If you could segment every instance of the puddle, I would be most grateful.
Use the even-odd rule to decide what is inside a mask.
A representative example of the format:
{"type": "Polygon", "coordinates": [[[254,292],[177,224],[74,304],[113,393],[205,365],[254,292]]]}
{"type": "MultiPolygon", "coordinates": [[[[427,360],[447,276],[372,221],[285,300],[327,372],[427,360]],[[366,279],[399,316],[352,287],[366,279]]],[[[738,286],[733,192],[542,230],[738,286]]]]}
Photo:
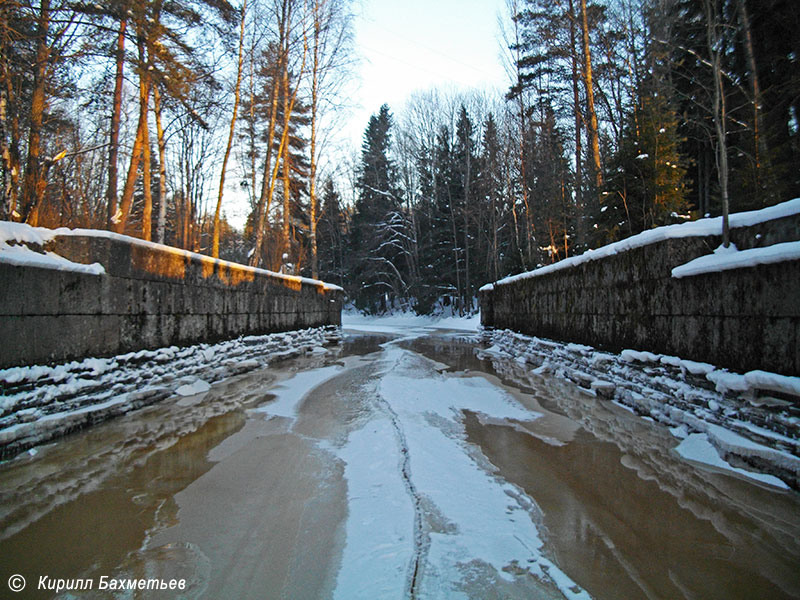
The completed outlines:
{"type": "MultiPolygon", "coordinates": [[[[333,457],[355,430],[361,432],[380,387],[366,382],[380,374],[381,345],[397,337],[376,333],[351,333],[327,352],[292,360],[216,384],[202,399],[184,406],[169,400],[73,435],[0,466],[0,590],[12,573],[25,575],[30,588],[40,575],[66,578],[112,576],[186,577],[191,583],[184,597],[262,598],[267,591],[294,597],[330,597],[341,564],[348,507],[343,463],[333,457]],[[330,378],[314,384],[313,393],[294,398],[296,410],[270,414],[269,406],[280,406],[282,385],[299,370],[337,365],[330,378]]],[[[430,359],[446,377],[480,377],[511,395],[536,417],[528,421],[511,421],[476,412],[463,413],[466,440],[496,477],[516,486],[533,501],[547,557],[594,598],[663,598],[800,597],[800,497],[699,468],[681,459],[673,449],[678,443],[665,428],[647,422],[614,405],[590,396],[570,383],[548,378],[528,379],[520,384],[502,366],[476,357],[473,343],[463,334],[434,334],[397,341],[399,346],[430,359]]],[[[459,590],[471,598],[470,582],[496,578],[498,596],[522,597],[537,585],[517,586],[511,579],[483,573],[487,565],[472,565],[459,590]]],[[[433,518],[438,507],[419,502],[436,535],[446,535],[450,529],[433,518]]],[[[29,589],[16,597],[45,598],[50,595],[29,589]]],[[[522,565],[511,566],[519,583],[525,579],[522,565]]]]}

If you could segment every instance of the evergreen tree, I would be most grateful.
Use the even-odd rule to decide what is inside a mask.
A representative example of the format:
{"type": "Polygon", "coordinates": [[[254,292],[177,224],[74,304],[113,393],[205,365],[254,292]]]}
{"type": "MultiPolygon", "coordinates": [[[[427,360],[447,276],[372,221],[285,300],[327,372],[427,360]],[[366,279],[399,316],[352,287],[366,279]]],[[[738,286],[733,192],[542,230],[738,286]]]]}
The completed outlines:
{"type": "Polygon", "coordinates": [[[378,114],[371,117],[364,135],[357,185],[358,194],[351,226],[349,244],[350,273],[351,277],[349,291],[358,309],[374,313],[392,309],[404,298],[407,290],[405,275],[407,268],[405,249],[401,239],[407,226],[401,205],[394,166],[390,157],[392,118],[388,105],[383,105],[378,114]]]}
{"type": "Polygon", "coordinates": [[[614,160],[613,176],[608,183],[608,190],[596,221],[599,225],[597,243],[606,243],[649,229],[688,218],[689,206],[686,181],[687,161],[681,151],[682,138],[679,133],[680,118],[664,94],[651,93],[642,96],[630,115],[624,131],[622,145],[614,160]]]}
{"type": "Polygon", "coordinates": [[[321,212],[317,230],[319,275],[322,280],[344,285],[344,265],[346,225],[346,216],[342,209],[340,196],[331,179],[327,179],[322,187],[321,212]]]}

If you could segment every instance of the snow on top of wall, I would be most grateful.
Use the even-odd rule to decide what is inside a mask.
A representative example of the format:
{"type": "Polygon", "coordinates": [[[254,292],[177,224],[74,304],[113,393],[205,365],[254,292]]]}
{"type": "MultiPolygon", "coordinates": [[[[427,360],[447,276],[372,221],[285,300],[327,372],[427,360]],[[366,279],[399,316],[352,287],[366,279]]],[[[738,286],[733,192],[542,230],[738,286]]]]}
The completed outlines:
{"type": "Polygon", "coordinates": [[[718,248],[713,254],[699,257],[689,262],[672,269],[672,277],[679,278],[720,271],[750,267],[762,264],[767,264],[792,260],[800,260],[800,241],[780,243],[761,248],[756,248],[739,251],[732,245],[733,251],[722,251],[722,247],[718,248]]]}
{"type": "Polygon", "coordinates": [[[35,228],[23,223],[0,222],[0,262],[16,266],[29,266],[97,275],[106,273],[104,267],[98,263],[88,265],[72,262],[52,252],[38,252],[29,247],[28,244],[42,247],[53,238],[54,232],[44,228],[35,228]]]}
{"type": "Polygon", "coordinates": [[[71,236],[92,237],[110,239],[174,254],[206,261],[215,261],[251,272],[294,282],[299,282],[317,286],[319,285],[328,290],[343,290],[339,286],[308,278],[284,274],[220,259],[215,259],[209,256],[170,246],[104,230],[58,228],[51,233],[55,236],[71,236]]]}
{"type": "MultiPolygon", "coordinates": [[[[493,284],[486,284],[478,291],[491,291],[494,285],[502,285],[576,266],[588,261],[597,260],[636,248],[674,238],[693,237],[701,237],[722,234],[722,217],[700,219],[685,223],[655,228],[599,248],[590,250],[580,255],[571,257],[550,265],[502,279],[493,284]]],[[[800,197],[777,205],[758,210],[732,214],[729,218],[729,227],[734,228],[751,226],[764,222],[800,214],[800,197]]]]}
{"type": "Polygon", "coordinates": [[[72,262],[52,252],[40,253],[33,250],[24,244],[38,245],[42,247],[57,236],[78,236],[110,239],[146,247],[156,250],[207,261],[217,260],[221,263],[255,273],[290,281],[322,286],[325,290],[343,290],[339,286],[308,278],[289,275],[213,258],[200,254],[104,230],[59,228],[54,230],[30,226],[26,224],[0,221],[0,262],[21,266],[31,266],[96,274],[105,274],[105,269],[98,263],[88,265],[72,262]]]}

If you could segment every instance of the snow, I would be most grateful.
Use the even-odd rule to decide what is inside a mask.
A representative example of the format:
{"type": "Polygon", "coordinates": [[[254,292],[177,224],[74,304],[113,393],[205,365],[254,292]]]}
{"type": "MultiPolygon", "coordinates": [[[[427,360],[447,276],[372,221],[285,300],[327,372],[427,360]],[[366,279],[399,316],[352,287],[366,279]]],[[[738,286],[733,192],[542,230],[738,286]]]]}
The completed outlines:
{"type": "Polygon", "coordinates": [[[400,312],[382,316],[370,316],[346,310],[342,315],[342,327],[346,329],[377,333],[404,333],[414,329],[430,330],[435,329],[443,329],[473,332],[477,331],[480,325],[480,314],[465,316],[438,316],[418,315],[408,312],[400,312]]]}
{"type": "Polygon", "coordinates": [[[66,427],[73,429],[109,418],[166,398],[173,394],[180,397],[193,396],[209,391],[213,383],[272,363],[276,361],[306,353],[313,356],[323,346],[340,336],[339,328],[322,327],[260,336],[248,336],[211,345],[203,344],[185,347],[171,347],[133,352],[109,358],[92,358],[51,366],[39,365],[0,369],[0,444],[26,447],[48,441],[66,427]]]}
{"type": "Polygon", "coordinates": [[[209,383],[200,379],[196,379],[190,384],[186,384],[182,385],[175,390],[175,394],[182,396],[191,396],[207,392],[211,387],[209,383]]]}
{"type": "Polygon", "coordinates": [[[75,236],[101,238],[120,241],[136,246],[145,247],[202,261],[212,261],[242,269],[246,271],[290,281],[294,283],[304,283],[322,287],[327,290],[343,290],[339,286],[307,278],[289,275],[213,258],[196,253],[104,230],[59,228],[54,230],[32,227],[26,224],[0,221],[0,262],[21,266],[32,266],[100,275],[106,272],[103,266],[98,263],[87,265],[72,262],[51,252],[38,252],[29,248],[28,244],[42,247],[57,236],[75,236]]]}
{"type": "Polygon", "coordinates": [[[272,390],[277,396],[276,400],[258,408],[254,412],[261,412],[274,416],[295,419],[297,415],[297,411],[302,400],[309,391],[325,381],[333,377],[341,371],[342,367],[337,365],[297,373],[290,379],[282,382],[272,390]]]}
{"type": "Polygon", "coordinates": [[[423,598],[461,598],[458,587],[467,569],[479,565],[492,568],[497,577],[512,581],[514,577],[508,569],[525,568],[539,580],[549,582],[569,598],[589,598],[585,593],[545,555],[543,541],[535,523],[538,509],[522,490],[499,477],[479,450],[466,442],[462,415],[468,410],[489,418],[528,422],[541,416],[525,408],[506,392],[480,377],[452,377],[435,372],[432,362],[390,344],[385,351],[385,369],[379,383],[373,405],[378,416],[350,435],[344,447],[333,450],[345,464],[349,511],[346,524],[346,542],[334,598],[369,598],[408,597],[408,573],[420,569],[413,596],[423,598]]]}
{"type": "Polygon", "coordinates": [[[800,241],[775,244],[767,247],[728,252],[716,252],[711,255],[702,256],[672,269],[672,277],[679,278],[736,269],[752,267],[759,265],[789,261],[800,260],[800,241]]]}
{"type": "Polygon", "coordinates": [[[720,457],[717,451],[709,440],[707,435],[702,433],[694,433],[685,437],[675,449],[685,459],[704,464],[720,469],[730,471],[742,476],[783,489],[789,489],[787,485],[778,478],[773,476],[749,471],[732,466],[720,457]]]}
{"type": "Polygon", "coordinates": [[[144,247],[181,256],[203,261],[210,261],[251,272],[294,282],[299,282],[314,285],[319,285],[328,290],[343,290],[339,286],[304,277],[294,276],[231,262],[219,259],[215,259],[204,255],[173,247],[128,236],[105,230],[59,228],[52,231],[52,236],[75,236],[100,238],[121,241],[136,246],[144,247]]]}
{"type": "Polygon", "coordinates": [[[621,352],[620,356],[624,361],[633,362],[659,362],[662,356],[645,351],[637,351],[630,349],[626,349],[621,352]]]}
{"type": "Polygon", "coordinates": [[[26,224],[0,221],[0,263],[9,264],[15,266],[26,266],[97,275],[105,274],[105,269],[98,262],[88,266],[70,261],[52,252],[36,251],[27,245],[42,247],[53,238],[53,231],[42,228],[35,228],[26,224]]]}
{"type": "MultiPolygon", "coordinates": [[[[577,266],[586,262],[612,256],[622,252],[669,239],[688,237],[719,235],[722,230],[722,217],[714,217],[652,229],[619,241],[584,253],[535,270],[508,277],[494,283],[493,285],[503,285],[524,279],[543,275],[563,269],[577,266]]],[[[729,228],[752,226],[764,222],[794,215],[800,213],[800,197],[793,200],[759,210],[732,214],[729,218],[729,228]]],[[[479,291],[488,291],[491,284],[486,284],[479,291]]]]}
{"type": "MultiPolygon", "coordinates": [[[[761,408],[765,403],[759,393],[764,391],[800,396],[800,378],[759,371],[738,374],[703,363],[628,349],[617,355],[579,348],[574,345],[531,337],[506,330],[483,332],[483,341],[490,347],[476,351],[479,358],[490,357],[494,360],[507,361],[527,370],[530,377],[552,375],[575,383],[584,389],[634,410],[636,414],[668,426],[676,437],[684,438],[691,434],[703,434],[724,457],[735,456],[748,466],[759,465],[756,470],[767,470],[770,477],[796,481],[800,473],[800,440],[797,435],[798,423],[790,411],[791,401],[771,400],[768,414],[761,408]],[[714,390],[702,382],[702,378],[714,384],[714,390]]],[[[760,481],[784,488],[772,479],[765,479],[757,472],[760,481]]]]}

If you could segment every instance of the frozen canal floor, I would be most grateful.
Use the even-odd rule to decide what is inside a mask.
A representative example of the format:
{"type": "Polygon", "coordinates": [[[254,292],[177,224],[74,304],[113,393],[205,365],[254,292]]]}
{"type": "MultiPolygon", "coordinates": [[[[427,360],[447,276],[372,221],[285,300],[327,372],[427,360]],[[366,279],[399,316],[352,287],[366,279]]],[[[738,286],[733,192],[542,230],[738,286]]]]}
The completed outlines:
{"type": "Polygon", "coordinates": [[[667,430],[561,380],[542,378],[539,387],[520,387],[500,377],[490,361],[476,358],[473,341],[455,332],[366,327],[348,332],[342,345],[226,380],[197,395],[173,398],[72,435],[0,465],[0,598],[206,598],[210,599],[613,598],[800,598],[800,499],[797,494],[684,460],[675,450],[679,442],[667,430]],[[110,593],[96,589],[102,576],[115,579],[155,578],[185,580],[184,591],[110,593]],[[93,580],[94,590],[59,592],[35,589],[43,575],[48,581],[93,580]],[[25,576],[28,588],[9,597],[6,582],[13,573],[25,576]]]}

